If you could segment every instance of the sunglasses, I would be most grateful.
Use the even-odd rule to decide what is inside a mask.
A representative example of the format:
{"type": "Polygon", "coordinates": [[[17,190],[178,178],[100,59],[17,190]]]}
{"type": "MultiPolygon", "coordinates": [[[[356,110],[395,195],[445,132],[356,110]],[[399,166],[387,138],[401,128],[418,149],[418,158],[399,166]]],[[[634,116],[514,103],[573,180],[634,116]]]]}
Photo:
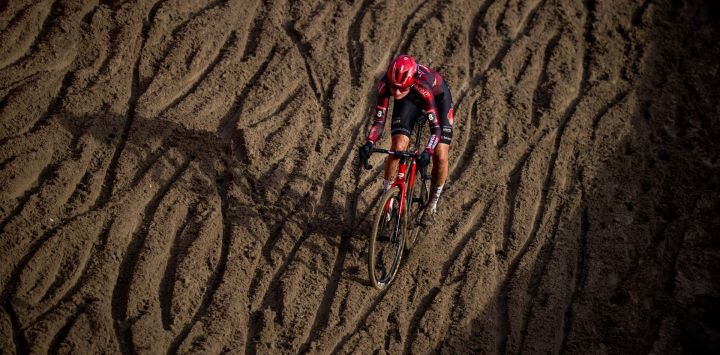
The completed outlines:
{"type": "Polygon", "coordinates": [[[410,88],[410,86],[406,87],[397,86],[397,85],[390,84],[390,87],[394,90],[400,91],[401,92],[405,92],[409,90],[410,88]]]}

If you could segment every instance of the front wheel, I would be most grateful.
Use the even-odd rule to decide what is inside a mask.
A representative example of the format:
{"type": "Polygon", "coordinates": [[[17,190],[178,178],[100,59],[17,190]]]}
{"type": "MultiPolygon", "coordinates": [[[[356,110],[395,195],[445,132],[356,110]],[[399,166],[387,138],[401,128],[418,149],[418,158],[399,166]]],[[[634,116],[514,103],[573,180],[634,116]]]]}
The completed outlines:
{"type": "Polygon", "coordinates": [[[405,241],[404,235],[407,223],[406,214],[401,213],[400,203],[401,199],[401,192],[400,188],[396,186],[384,193],[379,202],[372,233],[370,236],[368,252],[368,264],[369,278],[372,285],[376,288],[382,290],[392,281],[398,270],[402,256],[405,241]]]}
{"type": "Polygon", "coordinates": [[[408,217],[407,239],[404,247],[408,250],[414,245],[422,228],[420,224],[425,211],[429,198],[429,193],[426,180],[424,179],[418,174],[408,195],[406,206],[407,209],[406,214],[408,217]]]}

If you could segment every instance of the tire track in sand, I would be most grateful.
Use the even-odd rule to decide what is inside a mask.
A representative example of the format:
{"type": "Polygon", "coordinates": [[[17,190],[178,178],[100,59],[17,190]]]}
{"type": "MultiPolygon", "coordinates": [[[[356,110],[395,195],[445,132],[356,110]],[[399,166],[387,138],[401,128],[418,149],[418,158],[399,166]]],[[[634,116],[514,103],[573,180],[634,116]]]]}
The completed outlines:
{"type": "MultiPolygon", "coordinates": [[[[436,16],[436,11],[429,10],[429,12],[421,19],[413,24],[412,28],[406,28],[402,32],[404,35],[396,51],[397,54],[403,53],[407,53],[409,48],[421,27],[432,17],[436,16]]],[[[424,8],[425,6],[431,0],[427,0],[419,5],[416,9],[408,18],[408,20],[414,19],[420,9],[424,8]]],[[[433,1],[435,8],[440,4],[437,0],[433,1]]]]}
{"type": "Polygon", "coordinates": [[[393,287],[394,283],[391,283],[377,295],[374,298],[370,303],[366,305],[357,320],[354,321],[355,325],[351,331],[343,335],[339,340],[332,348],[331,354],[337,354],[354,335],[358,333],[361,327],[367,326],[367,320],[388,293],[393,287]]]}
{"type": "MultiPolygon", "coordinates": [[[[481,44],[478,38],[478,28],[480,27],[481,23],[485,21],[485,17],[488,9],[493,2],[490,0],[485,0],[483,3],[473,16],[468,29],[467,36],[467,42],[471,45],[468,45],[467,60],[467,64],[468,79],[473,73],[472,71],[473,67],[472,62],[473,54],[473,49],[479,48],[481,44]]],[[[469,85],[469,80],[461,84],[459,88],[461,92],[465,90],[466,86],[469,85]]]]}
{"type": "MultiPolygon", "coordinates": [[[[270,308],[282,323],[283,314],[278,309],[278,301],[282,299],[282,278],[295,260],[301,248],[311,236],[315,228],[312,223],[315,218],[308,218],[309,222],[301,223],[302,235],[294,242],[292,247],[284,258],[280,266],[272,270],[272,276],[267,287],[264,291],[259,307],[253,307],[258,294],[258,287],[261,283],[264,276],[260,266],[256,266],[253,278],[248,293],[248,300],[251,302],[248,307],[250,323],[245,341],[245,353],[257,353],[257,345],[256,341],[262,330],[263,311],[270,308]]],[[[285,226],[290,219],[297,215],[302,210],[296,209],[285,217],[278,228],[264,244],[261,249],[261,256],[270,260],[270,253],[282,236],[285,226]]],[[[303,164],[296,166],[291,176],[297,176],[303,170],[308,168],[303,164]]],[[[316,216],[320,212],[315,212],[314,206],[309,213],[316,216]]],[[[290,180],[283,189],[289,186],[295,180],[290,180]]],[[[314,183],[310,190],[314,190],[316,186],[314,183]]],[[[320,127],[317,127],[317,132],[321,131],[320,127]]],[[[326,99],[332,96],[328,93],[326,99]]],[[[301,90],[301,84],[297,90],[301,90]]],[[[329,104],[322,107],[330,107],[329,104]]]]}
{"type": "Polygon", "coordinates": [[[247,36],[247,42],[244,49],[241,61],[245,61],[250,58],[250,56],[256,52],[260,42],[260,35],[262,32],[264,23],[268,18],[268,9],[270,5],[270,0],[262,0],[259,12],[256,6],[255,12],[254,23],[247,36]]]}
{"type": "MultiPolygon", "coordinates": [[[[26,4],[13,13],[11,18],[6,20],[5,18],[0,19],[4,23],[0,23],[0,31],[5,31],[11,28],[18,23],[24,20],[23,18],[34,4],[30,3],[31,4],[26,4]]],[[[5,16],[14,9],[11,8],[9,11],[8,8],[9,2],[5,1],[7,2],[0,3],[0,14],[5,16]],[[8,13],[5,12],[8,11],[8,13]]]]}
{"type": "Polygon", "coordinates": [[[193,94],[197,89],[207,78],[213,71],[218,64],[228,57],[231,48],[238,44],[238,39],[236,30],[232,30],[225,39],[224,43],[220,48],[218,52],[215,56],[203,70],[199,71],[197,78],[193,80],[188,89],[184,93],[180,93],[176,98],[172,99],[166,107],[160,110],[158,116],[163,117],[166,115],[168,111],[174,108],[189,96],[193,94]]]}
{"type": "MultiPolygon", "coordinates": [[[[562,332],[562,338],[559,352],[563,355],[567,346],[568,337],[572,329],[572,325],[575,315],[573,310],[573,306],[577,301],[578,297],[583,294],[586,283],[588,273],[588,269],[586,265],[586,261],[589,257],[589,253],[587,245],[587,238],[589,230],[588,206],[584,206],[582,210],[581,221],[581,232],[578,237],[579,251],[576,258],[575,269],[574,282],[569,302],[566,307],[564,315],[564,322],[562,332]]],[[[584,187],[581,182],[581,200],[585,202],[585,192],[584,187]]]]}
{"type": "Polygon", "coordinates": [[[178,353],[179,348],[187,337],[195,324],[206,314],[213,300],[214,295],[218,290],[224,278],[226,272],[232,234],[233,228],[233,223],[228,213],[232,209],[229,194],[229,186],[232,181],[231,176],[216,177],[217,184],[216,192],[220,197],[223,229],[222,230],[222,242],[219,260],[216,267],[208,281],[208,286],[203,294],[201,303],[197,308],[192,318],[172,341],[168,350],[168,354],[174,354],[178,353]]]}
{"type": "Polygon", "coordinates": [[[16,312],[15,311],[9,300],[4,302],[4,306],[5,310],[9,317],[11,322],[12,332],[13,332],[12,336],[15,346],[15,354],[30,354],[28,343],[23,332],[23,328],[21,325],[16,312]]]}
{"type": "Polygon", "coordinates": [[[268,109],[269,113],[263,114],[263,117],[248,125],[250,129],[256,128],[260,125],[273,119],[276,118],[284,111],[288,108],[290,104],[301,98],[301,94],[303,93],[304,86],[299,84],[293,89],[288,89],[287,91],[288,95],[282,99],[277,99],[280,103],[268,109]]]}
{"type": "Polygon", "coordinates": [[[177,270],[179,262],[179,257],[185,253],[189,247],[190,241],[184,241],[183,237],[197,210],[199,202],[196,202],[189,207],[185,216],[182,224],[178,229],[175,235],[170,251],[170,256],[167,262],[160,284],[158,298],[160,305],[161,318],[164,330],[170,331],[172,322],[171,307],[173,295],[173,285],[176,279],[177,270]]]}
{"type": "Polygon", "coordinates": [[[310,55],[311,51],[311,48],[309,44],[303,40],[303,34],[298,31],[295,27],[295,22],[287,22],[284,27],[286,33],[295,45],[305,64],[305,70],[308,80],[310,86],[318,103],[321,104],[323,101],[323,95],[321,91],[321,86],[313,71],[313,67],[310,63],[311,59],[310,55]]]}
{"type": "Polygon", "coordinates": [[[464,249],[477,233],[484,225],[491,209],[495,202],[492,198],[485,206],[484,210],[479,215],[471,213],[476,219],[474,222],[472,218],[464,226],[470,226],[468,230],[454,247],[442,267],[437,285],[432,288],[422,299],[420,303],[416,308],[414,313],[410,321],[406,336],[407,341],[404,342],[404,353],[408,354],[412,353],[412,345],[417,337],[422,319],[431,308],[436,297],[442,290],[442,286],[446,286],[446,282],[451,273],[452,267],[459,261],[459,257],[464,249]]]}
{"type": "MultiPolygon", "coordinates": [[[[267,265],[272,265],[275,263],[272,257],[272,253],[278,246],[278,244],[286,233],[286,227],[294,224],[301,225],[303,233],[293,244],[283,262],[277,267],[270,267],[272,275],[271,280],[267,288],[261,289],[266,272],[262,266],[258,266],[256,261],[253,266],[255,269],[247,294],[247,298],[249,302],[248,310],[252,312],[252,310],[261,311],[265,308],[264,301],[273,285],[277,284],[280,276],[287,269],[289,260],[293,259],[305,238],[307,238],[309,225],[311,222],[301,215],[305,210],[292,205],[282,205],[282,208],[287,208],[281,217],[276,219],[278,221],[272,228],[268,228],[271,232],[260,249],[260,258],[264,259],[267,265]],[[261,305],[255,305],[259,292],[263,294],[261,305]]],[[[289,180],[283,187],[278,195],[281,196],[291,193],[291,185],[299,180],[302,172],[308,168],[303,164],[298,164],[288,176],[297,178],[289,180]]],[[[269,172],[267,176],[260,177],[259,181],[265,180],[271,176],[269,172]]],[[[315,208],[310,201],[310,214],[312,214],[315,208]]],[[[254,181],[253,186],[258,185],[254,181]]],[[[259,193],[264,194],[265,190],[259,193]]],[[[255,315],[259,316],[259,312],[255,315]]]]}
{"type": "Polygon", "coordinates": [[[528,288],[529,298],[528,306],[523,315],[520,334],[519,349],[522,352],[525,347],[528,334],[529,323],[533,313],[542,279],[546,276],[547,265],[552,257],[556,246],[556,239],[559,228],[560,221],[567,204],[561,204],[556,212],[550,236],[540,248],[541,249],[538,255],[538,260],[534,264],[540,263],[540,265],[534,267],[528,288]]]}
{"type": "MultiPolygon", "coordinates": [[[[6,65],[0,65],[0,70],[6,68],[14,66],[24,61],[37,51],[41,40],[50,32],[50,28],[54,23],[60,14],[59,9],[60,0],[54,0],[50,6],[50,8],[47,12],[42,20],[42,24],[39,30],[35,35],[30,44],[26,48],[23,56],[20,52],[15,54],[19,56],[17,59],[11,60],[6,65]]],[[[9,26],[5,28],[11,28],[9,26]]]]}
{"type": "MultiPolygon", "coordinates": [[[[350,211],[342,229],[340,242],[330,278],[322,299],[315,313],[310,331],[301,348],[308,349],[315,337],[318,336],[327,325],[333,302],[335,298],[340,281],[353,230],[357,224],[357,205],[360,191],[356,189],[349,197],[346,211],[350,211]]],[[[339,160],[324,186],[319,200],[321,206],[329,206],[336,191],[334,187],[335,183],[339,178],[349,159],[355,159],[352,155],[354,144],[365,122],[362,118],[367,116],[372,110],[364,102],[360,102],[358,107],[366,107],[366,109],[358,112],[363,112],[354,120],[359,121],[356,125],[343,155],[339,160]]],[[[355,178],[356,186],[360,179],[360,171],[356,171],[355,178]]],[[[370,309],[377,307],[376,302],[370,309]]],[[[368,317],[371,312],[367,312],[368,317]]]]}
{"type": "MultiPolygon", "coordinates": [[[[83,266],[81,271],[78,272],[79,276],[74,285],[67,288],[63,295],[57,298],[57,302],[39,315],[35,319],[36,322],[45,320],[50,316],[57,313],[58,309],[62,307],[63,303],[67,301],[80,290],[91,276],[94,270],[93,268],[95,265],[89,259],[83,266]]],[[[105,248],[110,231],[114,222],[114,219],[108,219],[104,224],[97,238],[97,242],[93,246],[92,254],[96,253],[105,248]]],[[[70,221],[66,224],[69,224],[73,221],[70,221]]],[[[21,268],[18,268],[18,274],[19,272],[21,268]]]]}
{"type": "Polygon", "coordinates": [[[538,128],[540,123],[540,117],[543,110],[547,110],[549,108],[551,92],[546,92],[543,87],[543,84],[548,80],[548,67],[552,56],[557,46],[562,35],[562,33],[557,33],[549,41],[544,51],[543,60],[543,67],[540,75],[537,81],[532,99],[531,118],[531,124],[536,128],[538,128]]]}
{"type": "Polygon", "coordinates": [[[597,129],[602,119],[608,114],[611,109],[617,105],[621,104],[630,93],[630,90],[626,90],[618,93],[606,104],[602,107],[599,111],[592,119],[592,127],[591,140],[595,141],[596,137],[597,129]]]}
{"type": "MultiPolygon", "coordinates": [[[[540,11],[548,0],[540,0],[528,13],[522,21],[522,25],[521,30],[516,33],[512,38],[507,38],[503,39],[503,44],[499,47],[490,61],[486,62],[482,68],[466,82],[461,85],[459,90],[456,107],[460,106],[468,93],[486,79],[487,71],[491,69],[498,69],[502,61],[510,51],[511,47],[522,37],[527,36],[538,22],[540,11]]],[[[473,26],[477,25],[476,22],[484,21],[485,16],[489,5],[481,9],[473,20],[473,26]]],[[[475,38],[471,39],[479,46],[477,39],[477,27],[473,29],[475,38]]],[[[472,58],[472,49],[475,46],[470,46],[470,51],[468,55],[472,58]]]]}
{"type": "MultiPolygon", "coordinates": [[[[416,15],[417,17],[419,13],[431,0],[425,0],[417,6],[405,19],[402,24],[400,33],[406,35],[403,37],[398,39],[394,45],[387,48],[395,48],[394,53],[386,53],[393,56],[396,54],[399,54],[402,48],[407,48],[409,45],[409,36],[406,34],[410,33],[409,28],[410,24],[414,22],[413,28],[419,28],[418,22],[419,24],[421,21],[416,20],[416,15]]],[[[383,72],[385,71],[387,63],[381,64],[378,66],[381,67],[383,72]]],[[[393,59],[392,57],[387,59],[389,60],[393,59]]]]}
{"type": "Polygon", "coordinates": [[[513,276],[517,271],[521,260],[536,237],[547,208],[548,194],[552,184],[558,154],[565,129],[575,112],[580,101],[588,91],[589,80],[590,50],[592,45],[591,34],[594,19],[592,14],[594,9],[594,0],[584,4],[586,9],[584,31],[584,43],[582,47],[583,56],[581,68],[581,79],[576,90],[576,95],[569,103],[565,110],[558,128],[555,131],[555,139],[541,191],[540,201],[536,209],[532,228],[525,242],[510,263],[498,296],[500,300],[498,303],[501,327],[500,332],[500,353],[507,353],[508,332],[510,321],[510,315],[508,309],[508,287],[513,276]]]}
{"type": "MultiPolygon", "coordinates": [[[[256,71],[247,82],[245,86],[237,96],[227,115],[219,122],[217,134],[223,139],[234,141],[238,136],[236,133],[236,129],[239,118],[246,101],[245,99],[255,83],[266,73],[270,63],[274,60],[277,53],[277,47],[273,46],[266,57],[263,60],[256,71]]],[[[248,159],[242,159],[238,155],[240,152],[235,152],[237,143],[233,142],[231,149],[237,159],[242,162],[246,162],[248,159]]],[[[286,55],[286,53],[281,53],[281,55],[286,55]]],[[[240,148],[244,149],[244,147],[237,147],[240,148]]]]}
{"type": "MultiPolygon", "coordinates": [[[[309,347],[316,335],[320,334],[327,322],[332,303],[336,296],[335,292],[339,285],[345,259],[350,241],[350,234],[348,230],[354,225],[358,192],[356,191],[348,200],[351,207],[348,207],[350,215],[346,217],[349,222],[345,222],[345,226],[341,232],[341,238],[329,280],[322,298],[314,314],[310,331],[302,344],[302,348],[309,347]]],[[[324,183],[319,201],[319,206],[329,206],[336,191],[334,187],[335,183],[339,178],[354,150],[354,143],[366,123],[362,118],[367,116],[370,112],[370,108],[361,100],[356,107],[365,107],[365,109],[356,111],[361,113],[356,115],[354,127],[349,140],[336,144],[330,151],[338,151],[341,145],[346,145],[345,150],[335,165],[330,175],[324,183]]],[[[293,261],[298,250],[312,234],[317,227],[310,226],[301,239],[293,248],[292,255],[286,257],[285,269],[293,261]]],[[[251,325],[252,332],[248,333],[246,353],[255,353],[255,344],[251,342],[261,329],[256,326],[251,325]]],[[[283,271],[276,273],[275,278],[278,283],[283,271]]],[[[264,299],[276,288],[271,286],[266,294],[264,299]]],[[[313,221],[324,211],[316,211],[313,221]]],[[[323,109],[332,110],[330,105],[325,105],[323,109]]],[[[255,313],[255,318],[260,316],[261,310],[255,313]]],[[[327,114],[332,116],[332,111],[327,114]]],[[[360,178],[356,174],[356,180],[360,178]]],[[[266,304],[265,299],[262,304],[266,304]]]]}
{"type": "MultiPolygon", "coordinates": [[[[107,29],[108,36],[107,47],[102,53],[97,54],[98,58],[105,56],[92,77],[83,88],[85,90],[92,90],[97,85],[101,85],[100,80],[102,76],[111,73],[111,63],[119,53],[119,49],[121,30],[120,25],[116,23],[112,23],[108,25],[113,26],[112,29],[107,29]]],[[[94,14],[97,10],[97,8],[84,17],[85,26],[92,27],[94,14]]],[[[112,16],[116,16],[116,11],[114,11],[112,16]]]]}
{"type": "MultiPolygon", "coordinates": [[[[311,346],[313,340],[318,338],[323,330],[327,329],[334,299],[338,297],[337,292],[341,279],[348,250],[350,246],[352,235],[352,231],[356,229],[359,224],[357,221],[357,214],[359,197],[362,190],[356,189],[349,195],[347,210],[351,211],[348,219],[341,233],[341,239],[337,255],[334,263],[330,280],[314,318],[311,328],[303,344],[300,348],[300,352],[307,352],[311,346]]],[[[359,185],[362,168],[355,171],[355,186],[359,185]]],[[[345,298],[341,303],[339,314],[343,314],[343,309],[342,305],[346,300],[345,298]]],[[[332,196],[329,196],[326,203],[332,201],[332,196]]],[[[348,152],[352,152],[351,148],[348,152]]]]}
{"type": "Polygon", "coordinates": [[[184,160],[170,178],[168,182],[161,187],[146,206],[143,213],[144,217],[137,231],[135,231],[131,241],[123,255],[123,259],[120,263],[118,277],[113,288],[111,313],[118,343],[122,352],[126,354],[135,352],[134,345],[132,339],[132,331],[129,326],[124,327],[120,324],[125,322],[127,317],[128,303],[128,298],[132,281],[140,252],[143,247],[150,226],[160,205],[167,193],[170,189],[186,171],[191,162],[190,158],[184,160]]]}
{"type": "Polygon", "coordinates": [[[349,27],[347,34],[347,41],[348,61],[350,69],[351,78],[351,85],[356,88],[361,87],[360,78],[364,57],[363,46],[360,40],[362,22],[369,8],[376,0],[363,0],[353,17],[353,21],[349,27]]]}
{"type": "Polygon", "coordinates": [[[503,44],[491,61],[487,65],[483,71],[484,72],[492,68],[499,68],[500,64],[510,51],[511,47],[521,38],[527,36],[532,28],[537,19],[540,10],[546,4],[547,0],[542,0],[537,2],[534,6],[521,21],[522,24],[519,31],[509,38],[503,39],[503,44]]]}
{"type": "MultiPolygon", "coordinates": [[[[25,130],[9,137],[0,139],[0,146],[4,145],[9,141],[21,138],[26,138],[39,132],[43,128],[47,127],[50,119],[53,115],[59,113],[63,101],[67,96],[68,90],[74,79],[77,68],[66,68],[68,69],[63,78],[57,92],[54,96],[44,114],[39,117],[36,121],[31,123],[33,125],[25,130]]],[[[0,102],[0,107],[5,106],[5,101],[0,102]]],[[[13,93],[8,93],[5,99],[6,99],[13,93]]]]}
{"type": "MultiPolygon", "coordinates": [[[[189,13],[187,18],[172,29],[168,37],[169,39],[173,39],[184,30],[189,23],[194,20],[201,17],[205,12],[219,6],[221,3],[226,4],[229,0],[215,0],[210,2],[196,11],[189,13]]],[[[151,58],[151,63],[149,65],[152,69],[153,77],[158,74],[162,64],[172,52],[173,46],[167,44],[165,48],[157,58],[151,58]]],[[[151,26],[148,30],[148,39],[158,11],[166,3],[171,0],[158,0],[149,13],[148,17],[151,24],[151,26]]],[[[144,92],[152,81],[152,78],[140,76],[140,81],[144,92]]],[[[168,40],[169,43],[175,43],[168,40]]]]}
{"type": "Polygon", "coordinates": [[[86,303],[81,303],[77,308],[75,312],[68,319],[65,325],[63,325],[53,338],[48,348],[48,354],[59,354],[61,345],[62,345],[64,340],[66,340],[69,334],[73,327],[77,322],[80,317],[85,314],[85,310],[89,305],[86,303]]]}
{"type": "Polygon", "coordinates": [[[50,163],[39,172],[35,181],[28,189],[24,191],[18,199],[18,203],[8,215],[0,223],[0,234],[4,234],[6,226],[15,218],[21,214],[25,207],[32,197],[40,193],[42,189],[46,187],[46,182],[55,177],[57,172],[60,167],[61,163],[50,163]]]}
{"type": "Polygon", "coordinates": [[[507,187],[505,195],[506,211],[506,216],[503,231],[503,238],[501,248],[496,253],[503,258],[506,258],[508,253],[507,251],[509,242],[513,238],[512,227],[514,223],[515,215],[515,203],[520,185],[521,174],[529,158],[539,143],[549,131],[544,129],[535,134],[527,148],[514,165],[510,171],[507,178],[507,187]]]}
{"type": "Polygon", "coordinates": [[[285,258],[282,264],[275,273],[262,299],[261,306],[249,316],[250,322],[245,343],[246,345],[245,354],[257,354],[256,344],[256,340],[259,336],[262,329],[263,310],[268,309],[273,310],[278,317],[282,318],[281,312],[277,312],[277,306],[274,302],[282,298],[278,297],[281,287],[280,283],[283,275],[295,258],[300,248],[311,235],[309,227],[303,231],[302,237],[293,245],[293,247],[285,258]]]}
{"type": "Polygon", "coordinates": [[[115,186],[117,182],[117,173],[120,157],[124,150],[137,114],[137,107],[139,99],[146,88],[141,88],[140,77],[140,64],[148,36],[149,31],[152,24],[150,21],[153,20],[160,3],[161,2],[157,1],[150,7],[147,17],[143,18],[143,23],[140,35],[140,43],[136,59],[133,66],[131,83],[130,87],[131,89],[126,117],[120,139],[116,147],[104,178],[103,187],[98,200],[103,204],[108,203],[114,194],[115,186]]]}
{"type": "Polygon", "coordinates": [[[481,122],[478,112],[479,99],[477,98],[472,101],[472,105],[470,113],[465,120],[459,121],[456,115],[454,124],[455,126],[457,122],[462,124],[466,133],[464,138],[461,143],[461,146],[456,148],[460,152],[457,157],[449,168],[447,181],[457,181],[462,173],[468,169],[467,162],[471,162],[476,155],[478,148],[478,144],[470,144],[470,142],[479,142],[482,132],[480,132],[479,122],[481,122]]]}

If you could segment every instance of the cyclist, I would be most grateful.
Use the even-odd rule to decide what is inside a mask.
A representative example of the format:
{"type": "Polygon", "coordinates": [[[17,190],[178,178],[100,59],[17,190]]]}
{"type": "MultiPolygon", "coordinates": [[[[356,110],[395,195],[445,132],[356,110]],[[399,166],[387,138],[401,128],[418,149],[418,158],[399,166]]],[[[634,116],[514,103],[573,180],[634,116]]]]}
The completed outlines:
{"type": "MultiPolygon", "coordinates": [[[[439,73],[425,66],[417,64],[414,58],[408,55],[399,55],[391,63],[385,76],[380,79],[377,85],[377,106],[373,116],[366,143],[360,147],[359,153],[361,162],[367,161],[372,151],[372,147],[383,133],[390,96],[394,98],[391,129],[392,139],[391,150],[406,150],[416,120],[425,113],[430,130],[430,138],[424,150],[417,159],[418,167],[423,168],[429,164],[431,157],[433,162],[431,177],[431,186],[429,208],[423,219],[422,224],[427,225],[435,222],[438,201],[448,174],[448,159],[453,130],[453,104],[449,87],[439,73]]],[[[398,164],[398,158],[388,155],[384,169],[383,192],[389,188],[394,179],[398,164]]]]}

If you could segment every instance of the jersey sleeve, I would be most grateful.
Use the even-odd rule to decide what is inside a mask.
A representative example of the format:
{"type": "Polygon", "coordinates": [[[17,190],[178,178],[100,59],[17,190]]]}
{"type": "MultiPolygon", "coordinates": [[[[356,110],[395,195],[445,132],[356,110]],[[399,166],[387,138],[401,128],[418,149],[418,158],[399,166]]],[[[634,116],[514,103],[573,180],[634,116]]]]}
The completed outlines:
{"type": "Polygon", "coordinates": [[[371,126],[368,133],[367,140],[372,143],[375,144],[382,134],[386,120],[387,112],[389,105],[389,91],[384,80],[379,80],[377,87],[377,105],[373,113],[371,126]]]}
{"type": "Polygon", "coordinates": [[[424,100],[424,109],[427,119],[430,131],[430,137],[426,146],[426,148],[432,155],[436,146],[440,140],[441,134],[441,129],[437,114],[437,109],[433,94],[429,89],[421,85],[417,85],[417,90],[424,100]]]}

